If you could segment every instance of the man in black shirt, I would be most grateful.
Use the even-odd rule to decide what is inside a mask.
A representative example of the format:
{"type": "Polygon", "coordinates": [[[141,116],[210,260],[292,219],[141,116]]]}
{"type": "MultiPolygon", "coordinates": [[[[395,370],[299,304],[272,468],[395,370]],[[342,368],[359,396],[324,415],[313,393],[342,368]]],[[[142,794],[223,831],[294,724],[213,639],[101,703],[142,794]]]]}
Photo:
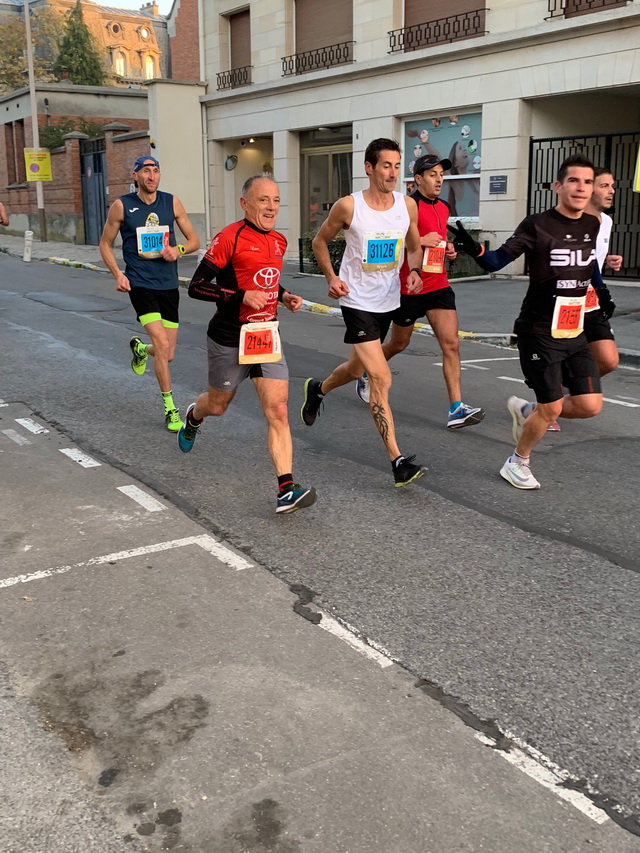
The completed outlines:
{"type": "Polygon", "coordinates": [[[518,397],[509,398],[507,405],[513,419],[516,450],[505,462],[500,473],[511,485],[521,489],[539,489],[540,484],[531,472],[530,453],[544,435],[549,425],[559,417],[574,418],[592,417],[601,411],[602,399],[599,374],[583,330],[585,304],[588,286],[592,282],[602,302],[611,301],[596,262],[595,248],[599,225],[597,218],[584,212],[593,192],[594,165],[581,154],[566,159],[559,170],[555,186],[559,202],[554,209],[525,218],[510,238],[497,251],[487,251],[470,237],[461,224],[453,228],[455,248],[471,255],[481,267],[489,271],[501,269],[524,253],[527,257],[530,283],[515,325],[521,366],[527,385],[533,389],[538,403],[530,403],[518,397]],[[570,396],[564,396],[563,385],[569,389],[570,396]]]}

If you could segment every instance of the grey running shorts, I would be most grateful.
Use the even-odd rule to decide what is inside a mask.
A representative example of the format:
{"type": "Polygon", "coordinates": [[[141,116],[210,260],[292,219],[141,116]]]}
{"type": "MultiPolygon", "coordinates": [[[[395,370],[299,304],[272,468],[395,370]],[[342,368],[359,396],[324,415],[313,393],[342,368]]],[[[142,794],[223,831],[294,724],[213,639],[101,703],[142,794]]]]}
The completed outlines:
{"type": "Polygon", "coordinates": [[[284,354],[280,362],[257,364],[238,364],[239,348],[224,346],[207,337],[208,363],[208,382],[211,387],[220,391],[231,391],[235,389],[247,378],[263,378],[285,380],[289,379],[288,368],[284,354]]]}

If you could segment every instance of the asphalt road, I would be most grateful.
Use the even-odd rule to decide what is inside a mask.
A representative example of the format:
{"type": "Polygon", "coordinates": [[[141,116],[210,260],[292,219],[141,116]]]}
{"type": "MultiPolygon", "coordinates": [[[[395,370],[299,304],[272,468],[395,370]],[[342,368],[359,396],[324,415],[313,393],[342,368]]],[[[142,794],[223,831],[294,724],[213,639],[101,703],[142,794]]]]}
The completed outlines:
{"type": "MultiPolygon", "coordinates": [[[[140,479],[289,584],[302,583],[316,591],[318,602],[409,669],[444,692],[461,715],[467,710],[476,722],[493,721],[599,791],[626,816],[640,811],[639,674],[640,627],[637,616],[640,562],[638,554],[640,373],[625,368],[605,380],[606,405],[601,416],[585,423],[566,423],[561,433],[547,435],[534,457],[533,471],[542,484],[540,492],[518,493],[497,475],[512,446],[506,397],[524,392],[514,352],[475,343],[462,343],[464,399],[487,409],[482,425],[452,433],[445,429],[447,403],[435,340],[417,336],[409,350],[394,360],[393,408],[401,448],[429,466],[430,474],[411,489],[394,490],[388,462],[367,411],[349,387],[332,393],[316,426],[306,429],[297,418],[304,378],[326,376],[345,352],[341,319],[304,313],[280,317],[291,375],[291,406],[297,479],[319,490],[317,506],[286,519],[274,516],[274,478],[265,446],[265,429],[253,389],[246,383],[223,420],[206,422],[194,451],[185,458],[163,426],[161,403],[153,376],[135,377],[128,368],[128,338],[137,330],[127,298],[115,293],[109,276],[0,257],[0,346],[3,398],[22,401],[66,433],[83,449],[140,479]]],[[[205,333],[210,307],[184,299],[178,355],[173,367],[174,396],[182,410],[206,384],[205,333]]]]}

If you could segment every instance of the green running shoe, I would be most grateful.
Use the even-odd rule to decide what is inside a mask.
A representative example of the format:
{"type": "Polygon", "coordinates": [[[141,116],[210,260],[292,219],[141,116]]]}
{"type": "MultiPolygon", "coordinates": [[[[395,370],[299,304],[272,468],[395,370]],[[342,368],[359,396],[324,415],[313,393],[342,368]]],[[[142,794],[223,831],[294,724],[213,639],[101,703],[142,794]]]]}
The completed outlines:
{"type": "Polygon", "coordinates": [[[176,432],[180,431],[183,427],[183,423],[180,417],[178,409],[174,409],[166,412],[165,415],[165,419],[166,427],[169,431],[176,432]]]}
{"type": "Polygon", "coordinates": [[[145,371],[148,357],[147,352],[147,346],[136,335],[130,339],[129,345],[132,352],[131,368],[136,375],[143,375],[145,371]]]}

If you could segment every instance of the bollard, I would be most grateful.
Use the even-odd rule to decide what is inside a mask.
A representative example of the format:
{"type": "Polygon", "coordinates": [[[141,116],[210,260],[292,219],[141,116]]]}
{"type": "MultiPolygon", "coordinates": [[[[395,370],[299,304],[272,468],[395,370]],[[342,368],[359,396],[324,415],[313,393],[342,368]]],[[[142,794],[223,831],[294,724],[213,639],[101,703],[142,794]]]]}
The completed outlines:
{"type": "Polygon", "coordinates": [[[24,236],[25,240],[23,260],[25,262],[30,262],[32,254],[33,231],[29,230],[26,230],[24,236]]]}

